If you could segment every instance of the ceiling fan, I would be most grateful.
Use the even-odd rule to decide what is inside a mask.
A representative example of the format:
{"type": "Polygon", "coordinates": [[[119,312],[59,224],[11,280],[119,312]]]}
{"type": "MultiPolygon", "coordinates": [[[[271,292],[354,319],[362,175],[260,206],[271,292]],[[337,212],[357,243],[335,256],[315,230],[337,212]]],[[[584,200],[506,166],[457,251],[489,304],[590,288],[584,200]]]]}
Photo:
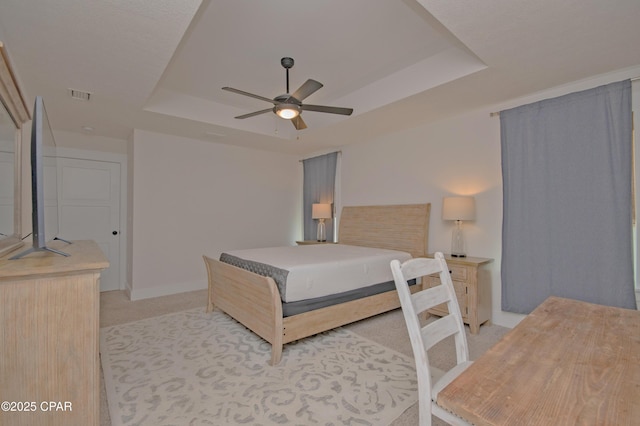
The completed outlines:
{"type": "Polygon", "coordinates": [[[281,64],[286,70],[286,94],[279,95],[272,99],[233,88],[229,87],[223,87],[222,90],[228,91],[262,100],[273,104],[274,107],[234,117],[237,119],[244,119],[266,113],[272,111],[280,117],[285,119],[289,119],[297,130],[305,129],[307,127],[301,116],[302,111],[311,111],[344,115],[352,115],[353,108],[347,108],[317,105],[303,104],[302,101],[310,95],[323,87],[323,84],[310,78],[292,94],[289,94],[289,69],[293,67],[294,63],[293,59],[289,57],[285,57],[281,59],[281,64]]]}

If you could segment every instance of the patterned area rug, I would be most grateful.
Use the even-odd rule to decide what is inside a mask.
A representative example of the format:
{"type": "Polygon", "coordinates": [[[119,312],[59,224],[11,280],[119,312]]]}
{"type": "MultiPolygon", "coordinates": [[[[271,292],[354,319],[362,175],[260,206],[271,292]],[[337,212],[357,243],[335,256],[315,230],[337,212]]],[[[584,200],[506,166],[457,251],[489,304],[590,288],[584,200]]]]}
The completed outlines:
{"type": "Polygon", "coordinates": [[[387,425],[417,401],[417,386],[413,359],[341,328],[285,345],[281,363],[275,367],[269,366],[270,345],[219,310],[209,314],[199,308],[101,329],[101,355],[111,419],[113,425],[312,425],[387,425]]]}

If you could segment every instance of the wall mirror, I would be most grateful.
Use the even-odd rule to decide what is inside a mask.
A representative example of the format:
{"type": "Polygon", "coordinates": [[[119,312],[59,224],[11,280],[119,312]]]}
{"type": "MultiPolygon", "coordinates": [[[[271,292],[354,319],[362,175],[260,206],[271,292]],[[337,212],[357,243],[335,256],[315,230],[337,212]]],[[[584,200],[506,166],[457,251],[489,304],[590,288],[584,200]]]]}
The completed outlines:
{"type": "Polygon", "coordinates": [[[10,66],[4,45],[0,41],[0,255],[10,251],[22,245],[21,236],[21,220],[22,210],[21,183],[22,179],[21,162],[22,145],[21,140],[21,131],[24,123],[28,121],[30,117],[10,66]]]}

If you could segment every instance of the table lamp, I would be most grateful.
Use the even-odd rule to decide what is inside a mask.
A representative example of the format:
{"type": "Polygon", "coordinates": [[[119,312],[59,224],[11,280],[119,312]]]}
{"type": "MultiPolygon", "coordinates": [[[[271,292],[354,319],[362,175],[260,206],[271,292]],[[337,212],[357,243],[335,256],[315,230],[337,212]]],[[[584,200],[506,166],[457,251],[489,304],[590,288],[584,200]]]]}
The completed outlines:
{"type": "Polygon", "coordinates": [[[318,219],[317,232],[317,242],[326,242],[326,229],[324,221],[332,217],[331,204],[317,204],[313,203],[312,206],[312,219],[318,219]]]}
{"type": "Polygon", "coordinates": [[[475,197],[465,196],[463,197],[446,197],[443,199],[442,220],[454,220],[456,223],[452,233],[451,257],[466,257],[464,239],[462,225],[462,220],[475,220],[475,197]]]}

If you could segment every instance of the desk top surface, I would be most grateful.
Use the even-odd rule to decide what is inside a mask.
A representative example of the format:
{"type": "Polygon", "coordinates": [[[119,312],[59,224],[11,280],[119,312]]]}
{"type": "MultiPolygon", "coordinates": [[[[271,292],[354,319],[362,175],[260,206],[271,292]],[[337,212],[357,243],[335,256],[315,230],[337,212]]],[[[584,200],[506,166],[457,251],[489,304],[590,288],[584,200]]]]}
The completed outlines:
{"type": "Polygon", "coordinates": [[[550,297],[530,314],[438,395],[438,404],[477,425],[508,425],[519,424],[542,425],[572,425],[579,424],[624,425],[637,424],[640,418],[640,312],[555,297],[550,297]]]}

